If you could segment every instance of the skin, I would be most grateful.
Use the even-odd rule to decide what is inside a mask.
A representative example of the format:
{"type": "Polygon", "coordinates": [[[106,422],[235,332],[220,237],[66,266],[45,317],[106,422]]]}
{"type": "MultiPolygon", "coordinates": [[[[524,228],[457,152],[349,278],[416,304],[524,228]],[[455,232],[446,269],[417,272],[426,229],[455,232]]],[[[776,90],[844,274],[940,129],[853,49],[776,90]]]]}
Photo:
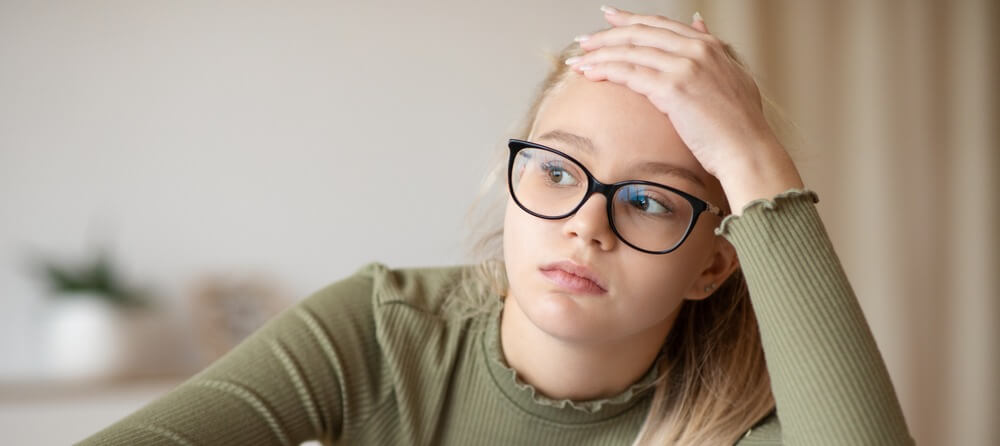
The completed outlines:
{"type": "MultiPolygon", "coordinates": [[[[725,203],[737,213],[750,200],[769,197],[793,187],[804,187],[796,169],[763,118],[759,93],[752,79],[721,56],[721,46],[700,20],[688,25],[661,17],[637,15],[618,10],[604,15],[613,27],[588,37],[581,44],[587,52],[572,68],[578,73],[543,101],[528,139],[566,152],[584,164],[599,181],[608,183],[638,178],[670,185],[717,205],[725,203]],[[635,164],[648,161],[667,163],[692,171],[703,185],[679,175],[631,176],[635,164]],[[592,153],[567,140],[536,139],[556,129],[590,139],[597,149],[592,153]]],[[[509,199],[504,221],[504,253],[510,287],[501,318],[501,342],[506,360],[523,379],[549,398],[583,400],[607,397],[622,392],[649,370],[685,299],[703,299],[711,296],[705,285],[722,283],[739,265],[735,250],[725,239],[713,234],[721,218],[704,212],[686,242],[666,256],[643,253],[624,244],[610,229],[603,196],[592,195],[574,215],[557,221],[530,216],[509,199]],[[544,264],[565,260],[587,266],[602,279],[607,292],[597,296],[569,292],[548,280],[538,269],[544,264]]]]}

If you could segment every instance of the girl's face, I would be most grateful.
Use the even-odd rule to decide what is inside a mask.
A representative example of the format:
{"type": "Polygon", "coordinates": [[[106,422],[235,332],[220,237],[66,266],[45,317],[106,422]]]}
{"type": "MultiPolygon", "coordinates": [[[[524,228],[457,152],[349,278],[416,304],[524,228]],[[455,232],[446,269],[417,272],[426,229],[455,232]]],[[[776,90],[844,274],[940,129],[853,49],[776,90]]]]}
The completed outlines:
{"type": "MultiPolygon", "coordinates": [[[[685,298],[700,299],[711,294],[703,289],[710,283],[718,284],[736,268],[735,250],[722,238],[714,235],[713,230],[719,223],[719,218],[706,212],[701,215],[685,242],[671,253],[659,255],[643,253],[623,243],[613,232],[608,221],[605,197],[594,193],[573,216],[558,220],[541,219],[525,212],[508,196],[504,226],[504,253],[510,289],[508,296],[535,326],[552,336],[569,341],[594,342],[621,340],[654,332],[665,335],[685,298]],[[547,265],[561,260],[588,267],[604,286],[605,292],[599,294],[577,293],[561,286],[540,269],[547,265]]],[[[579,161],[600,181],[607,184],[632,179],[648,180],[674,187],[719,206],[725,205],[725,197],[717,180],[705,171],[679,138],[667,117],[642,96],[623,86],[608,82],[594,82],[572,74],[562,87],[545,99],[528,139],[565,152],[579,161]],[[635,175],[636,166],[648,162],[665,163],[687,170],[693,178],[680,174],[635,175]],[[581,138],[589,139],[595,149],[591,152],[582,147],[581,138]],[[551,137],[552,132],[581,137],[551,137]]]]}

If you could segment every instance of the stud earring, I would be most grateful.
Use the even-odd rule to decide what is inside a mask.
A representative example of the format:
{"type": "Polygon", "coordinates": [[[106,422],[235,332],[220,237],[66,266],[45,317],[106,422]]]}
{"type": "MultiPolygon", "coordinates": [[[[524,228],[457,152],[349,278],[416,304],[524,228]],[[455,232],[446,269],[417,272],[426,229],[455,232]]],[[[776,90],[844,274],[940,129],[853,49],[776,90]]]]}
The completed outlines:
{"type": "Polygon", "coordinates": [[[711,284],[705,286],[704,289],[705,292],[709,292],[716,287],[716,285],[715,283],[711,283],[711,284]]]}

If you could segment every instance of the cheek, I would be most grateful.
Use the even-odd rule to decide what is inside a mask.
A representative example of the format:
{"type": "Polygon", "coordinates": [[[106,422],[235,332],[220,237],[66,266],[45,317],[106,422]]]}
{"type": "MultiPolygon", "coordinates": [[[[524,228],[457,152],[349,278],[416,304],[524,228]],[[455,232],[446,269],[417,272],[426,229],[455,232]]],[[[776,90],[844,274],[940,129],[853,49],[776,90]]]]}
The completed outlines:
{"type": "Polygon", "coordinates": [[[508,272],[508,278],[514,281],[517,276],[517,270],[525,264],[527,260],[525,257],[529,252],[523,247],[530,246],[530,240],[532,235],[532,231],[529,223],[525,217],[531,217],[527,215],[510,200],[508,200],[508,204],[506,208],[504,220],[503,239],[504,259],[508,272]]]}
{"type": "Polygon", "coordinates": [[[525,257],[526,253],[523,247],[526,242],[522,239],[526,234],[518,214],[522,211],[509,199],[504,219],[503,236],[503,254],[509,293],[515,296],[522,294],[520,290],[523,285],[524,265],[530,263],[525,257]]]}
{"type": "Polygon", "coordinates": [[[686,264],[676,262],[676,258],[653,261],[624,263],[626,278],[623,282],[623,293],[645,301],[647,305],[654,306],[666,305],[673,306],[672,302],[681,299],[689,286],[689,274],[686,264]]]}
{"type": "Polygon", "coordinates": [[[538,266],[550,260],[555,250],[555,239],[558,235],[549,222],[526,213],[517,206],[513,201],[509,200],[505,212],[503,238],[504,259],[508,277],[512,289],[516,289],[520,285],[528,285],[524,279],[532,276],[538,266]]]}
{"type": "Polygon", "coordinates": [[[692,233],[682,246],[673,252],[663,255],[650,255],[633,252],[620,258],[621,272],[625,278],[624,282],[629,294],[637,296],[652,296],[652,301],[661,300],[670,305],[676,305],[675,301],[683,300],[704,267],[707,259],[704,253],[712,246],[714,234],[692,233]]]}
{"type": "Polygon", "coordinates": [[[699,221],[696,227],[688,237],[684,243],[676,252],[681,256],[692,259],[697,258],[704,260],[707,253],[713,250],[716,237],[714,234],[714,228],[707,222],[699,221]]]}
{"type": "Polygon", "coordinates": [[[525,247],[532,246],[540,246],[537,244],[543,242],[546,237],[546,221],[526,213],[517,206],[512,200],[508,200],[505,213],[504,222],[504,243],[505,253],[519,254],[530,251],[525,247]],[[506,251],[509,247],[510,251],[506,251]]]}
{"type": "Polygon", "coordinates": [[[663,262],[659,264],[657,273],[651,273],[652,277],[644,283],[648,286],[657,286],[670,296],[682,298],[696,282],[702,270],[709,265],[705,264],[710,258],[706,255],[713,247],[715,237],[710,230],[706,232],[692,233],[680,248],[664,256],[663,262]]]}

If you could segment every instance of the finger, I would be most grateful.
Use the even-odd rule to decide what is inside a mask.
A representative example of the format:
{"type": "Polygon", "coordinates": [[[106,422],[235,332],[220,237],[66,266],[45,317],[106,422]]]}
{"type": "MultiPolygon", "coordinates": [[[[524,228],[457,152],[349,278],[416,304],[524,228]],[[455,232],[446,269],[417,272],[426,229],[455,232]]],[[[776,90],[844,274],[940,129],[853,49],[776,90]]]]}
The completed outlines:
{"type": "Polygon", "coordinates": [[[661,71],[672,71],[677,69],[678,65],[690,62],[679,61],[685,57],[661,49],[649,46],[611,46],[597,49],[580,56],[567,59],[566,63],[573,66],[592,65],[610,62],[625,62],[652,68],[661,71]]]}
{"type": "Polygon", "coordinates": [[[703,18],[700,13],[696,11],[693,16],[692,27],[693,28],[700,31],[704,33],[710,33],[705,23],[703,18]]]}
{"type": "Polygon", "coordinates": [[[684,36],[692,38],[703,38],[703,33],[684,23],[659,15],[642,15],[619,9],[607,7],[602,7],[605,19],[614,26],[622,26],[636,24],[640,24],[667,29],[684,36]]]}
{"type": "Polygon", "coordinates": [[[626,26],[612,28],[595,33],[579,43],[581,48],[589,52],[599,48],[617,46],[647,46],[690,57],[704,57],[716,43],[709,40],[693,39],[678,34],[670,30],[642,24],[635,24],[626,26]]]}
{"type": "Polygon", "coordinates": [[[653,100],[655,96],[661,96],[666,92],[677,90],[668,86],[677,85],[671,74],[648,66],[619,61],[610,62],[596,63],[588,66],[582,65],[575,67],[587,80],[598,81],[605,80],[624,85],[632,90],[653,100]]]}

